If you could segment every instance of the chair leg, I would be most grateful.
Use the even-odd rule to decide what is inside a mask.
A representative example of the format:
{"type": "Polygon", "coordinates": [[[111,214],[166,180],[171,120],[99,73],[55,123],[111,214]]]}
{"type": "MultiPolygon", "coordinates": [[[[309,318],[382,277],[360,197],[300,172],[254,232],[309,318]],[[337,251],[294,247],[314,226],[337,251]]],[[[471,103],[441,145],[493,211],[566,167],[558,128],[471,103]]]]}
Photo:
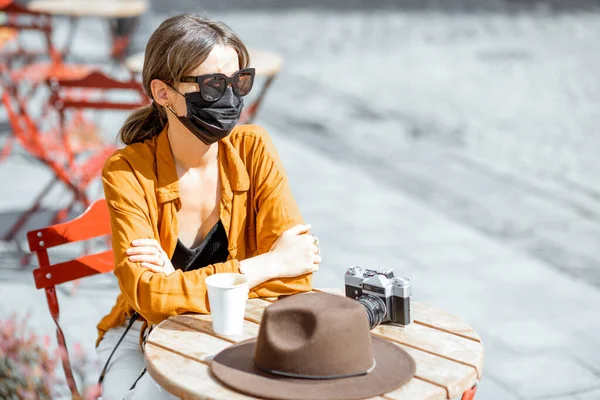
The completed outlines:
{"type": "Polygon", "coordinates": [[[18,220],[14,223],[8,232],[4,235],[3,240],[6,241],[12,241],[32,215],[36,213],[41,207],[41,202],[46,196],[58,181],[56,178],[53,178],[46,186],[39,195],[38,195],[30,209],[22,213],[18,220]]]}
{"type": "MultiPolygon", "coordinates": [[[[68,216],[78,202],[81,202],[84,206],[85,210],[89,205],[89,201],[85,195],[86,194],[81,194],[79,198],[76,194],[73,199],[68,206],[56,212],[54,215],[50,225],[53,225],[62,222],[67,219],[68,216]]],[[[20,261],[20,268],[22,269],[26,267],[29,263],[31,258],[31,254],[24,254],[20,261]]],[[[30,215],[23,215],[21,219],[25,219],[25,221],[40,208],[33,208],[25,214],[30,213],[30,215]]],[[[15,236],[21,228],[24,223],[19,223],[19,221],[14,225],[13,230],[16,229],[16,233],[12,234],[15,236]]],[[[41,204],[41,199],[40,202],[35,202],[41,204]]],[[[58,180],[55,180],[56,183],[58,180]]]]}
{"type": "Polygon", "coordinates": [[[46,296],[48,304],[52,317],[57,329],[56,334],[63,368],[67,382],[69,388],[73,399],[83,399],[78,390],[69,357],[64,333],[61,328],[59,322],[59,314],[58,301],[55,287],[46,288],[46,296]]]}
{"type": "Polygon", "coordinates": [[[73,194],[73,198],[69,205],[60,210],[56,212],[52,221],[51,224],[52,225],[62,222],[66,220],[70,213],[79,202],[83,205],[84,210],[88,208],[91,203],[88,199],[86,194],[83,192],[86,188],[80,188],[81,190],[73,194]]]}
{"type": "Polygon", "coordinates": [[[80,19],[76,17],[70,16],[68,19],[68,27],[67,31],[68,33],[66,41],[63,48],[60,52],[61,58],[65,59],[70,55],[72,46],[76,31],[79,20],[80,19]]]}
{"type": "Polygon", "coordinates": [[[116,18],[109,22],[109,26],[112,42],[111,54],[110,55],[112,59],[119,62],[123,62],[126,57],[133,36],[139,24],[139,17],[131,17],[127,18],[116,18]]]}
{"type": "Polygon", "coordinates": [[[475,383],[475,385],[470,389],[464,392],[462,396],[461,400],[472,400],[474,399],[477,388],[477,383],[475,383]]]}
{"type": "Polygon", "coordinates": [[[275,75],[273,75],[268,77],[259,94],[254,102],[247,107],[246,113],[243,113],[242,118],[240,118],[240,123],[247,124],[251,124],[256,117],[258,109],[262,103],[263,100],[267,92],[274,80],[275,75]]]}
{"type": "Polygon", "coordinates": [[[0,153],[0,162],[4,161],[7,157],[11,154],[14,140],[14,138],[12,135],[6,140],[5,144],[0,153]]]}
{"type": "Polygon", "coordinates": [[[62,222],[66,220],[70,212],[76,203],[76,200],[73,200],[68,206],[63,208],[64,209],[59,210],[55,213],[54,217],[51,222],[51,226],[62,222]]]}
{"type": "Polygon", "coordinates": [[[69,388],[72,395],[73,399],[83,399],[83,397],[79,394],[74,376],[70,362],[64,334],[61,329],[57,324],[57,339],[59,344],[59,348],[63,369],[67,382],[69,388]]]}

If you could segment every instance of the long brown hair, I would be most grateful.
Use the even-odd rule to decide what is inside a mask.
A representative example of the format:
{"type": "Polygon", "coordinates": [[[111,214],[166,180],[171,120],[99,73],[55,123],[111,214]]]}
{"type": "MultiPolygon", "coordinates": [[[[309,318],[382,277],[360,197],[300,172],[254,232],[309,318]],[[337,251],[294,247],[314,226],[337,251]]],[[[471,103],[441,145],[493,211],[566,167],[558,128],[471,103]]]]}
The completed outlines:
{"type": "MultiPolygon", "coordinates": [[[[183,76],[191,71],[204,62],[215,45],[229,46],[235,49],[238,55],[240,67],[245,68],[249,63],[249,55],[246,47],[236,34],[224,23],[206,18],[199,15],[186,13],[170,17],[159,26],[150,37],[146,47],[142,75],[144,88],[148,96],[152,99],[151,83],[153,79],[158,79],[172,86],[183,76]]],[[[151,105],[145,106],[136,110],[128,117],[119,133],[122,142],[127,145],[151,138],[161,132],[167,121],[165,109],[154,101],[151,105]]]]}

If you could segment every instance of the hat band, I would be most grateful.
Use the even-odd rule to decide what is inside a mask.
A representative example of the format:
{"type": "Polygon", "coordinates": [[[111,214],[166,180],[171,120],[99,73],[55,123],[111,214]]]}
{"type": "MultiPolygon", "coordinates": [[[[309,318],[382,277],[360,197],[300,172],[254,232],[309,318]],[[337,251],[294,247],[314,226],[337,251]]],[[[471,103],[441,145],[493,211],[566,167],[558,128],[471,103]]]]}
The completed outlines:
{"type": "Polygon", "coordinates": [[[317,380],[338,379],[354,377],[366,375],[374,370],[376,365],[376,361],[377,360],[373,359],[373,363],[371,367],[367,371],[358,373],[337,375],[329,375],[321,376],[311,375],[297,374],[289,372],[280,371],[267,369],[261,367],[255,364],[256,367],[265,372],[286,377],[294,378],[309,379],[317,380]]]}

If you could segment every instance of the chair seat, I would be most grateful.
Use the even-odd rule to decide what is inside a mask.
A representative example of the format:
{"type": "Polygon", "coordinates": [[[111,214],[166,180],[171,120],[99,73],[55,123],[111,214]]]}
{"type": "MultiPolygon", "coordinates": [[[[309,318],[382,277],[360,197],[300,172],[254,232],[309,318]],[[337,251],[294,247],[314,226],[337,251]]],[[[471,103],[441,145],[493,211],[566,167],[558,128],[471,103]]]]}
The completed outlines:
{"type": "Polygon", "coordinates": [[[67,127],[67,134],[69,138],[72,151],[76,154],[79,154],[96,150],[101,147],[105,146],[105,143],[102,139],[98,127],[94,122],[84,118],[83,116],[74,119],[67,127]]]}
{"type": "Polygon", "coordinates": [[[75,80],[80,79],[88,75],[94,68],[85,65],[46,62],[42,63],[33,63],[16,70],[11,74],[11,78],[15,81],[26,80],[36,83],[42,82],[53,78],[61,80],[75,80]]]}
{"type": "MultiPolygon", "coordinates": [[[[93,157],[97,153],[103,151],[111,153],[115,151],[116,147],[108,144],[101,139],[97,125],[90,121],[82,118],[70,123],[66,133],[69,138],[69,143],[71,147],[71,151],[76,155],[82,155],[86,153],[93,154],[89,157],[93,157]]],[[[21,142],[26,151],[41,159],[51,160],[61,164],[67,161],[67,153],[60,135],[58,127],[40,134],[39,138],[30,138],[25,143],[21,142]]]]}

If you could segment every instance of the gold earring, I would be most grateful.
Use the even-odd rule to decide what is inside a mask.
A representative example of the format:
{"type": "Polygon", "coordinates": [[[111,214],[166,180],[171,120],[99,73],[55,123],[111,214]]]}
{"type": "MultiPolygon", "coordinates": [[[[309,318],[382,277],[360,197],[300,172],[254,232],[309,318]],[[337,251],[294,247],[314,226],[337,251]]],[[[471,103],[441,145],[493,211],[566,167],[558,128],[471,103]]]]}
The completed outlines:
{"type": "Polygon", "coordinates": [[[165,107],[166,108],[174,114],[176,115],[175,111],[173,109],[168,102],[167,104],[166,102],[165,107]]]}

